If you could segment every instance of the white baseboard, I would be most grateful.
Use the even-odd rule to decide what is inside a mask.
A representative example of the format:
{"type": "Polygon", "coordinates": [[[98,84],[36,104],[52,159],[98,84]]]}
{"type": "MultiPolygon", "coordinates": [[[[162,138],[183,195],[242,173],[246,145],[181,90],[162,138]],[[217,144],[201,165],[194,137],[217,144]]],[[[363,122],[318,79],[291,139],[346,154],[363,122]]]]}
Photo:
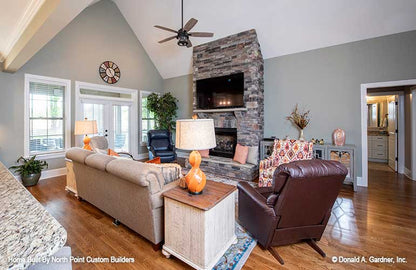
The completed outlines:
{"type": "Polygon", "coordinates": [[[66,171],[67,173],[66,167],[62,167],[64,168],[60,168],[48,170],[42,171],[42,172],[40,180],[42,180],[47,179],[64,175],[66,175],[66,171]]]}
{"type": "MultiPolygon", "coordinates": [[[[62,167],[64,168],[60,168],[48,170],[42,171],[41,176],[42,177],[38,180],[43,180],[55,177],[66,175],[66,167],[62,167]]],[[[19,175],[14,175],[17,180],[21,181],[21,176],[19,175]]]]}
{"type": "Polygon", "coordinates": [[[413,175],[411,170],[405,167],[404,170],[404,175],[410,179],[412,180],[416,180],[416,179],[413,178],[413,175]]]}
{"type": "Polygon", "coordinates": [[[368,185],[367,181],[363,181],[365,180],[361,177],[357,177],[357,186],[365,187],[369,186],[368,185]]]}

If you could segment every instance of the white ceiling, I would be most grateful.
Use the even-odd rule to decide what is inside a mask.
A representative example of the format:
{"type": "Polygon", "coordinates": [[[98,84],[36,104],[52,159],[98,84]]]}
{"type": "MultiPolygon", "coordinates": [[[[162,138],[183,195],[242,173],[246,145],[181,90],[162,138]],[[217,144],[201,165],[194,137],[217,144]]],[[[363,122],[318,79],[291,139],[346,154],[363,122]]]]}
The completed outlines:
{"type": "MultiPolygon", "coordinates": [[[[243,31],[254,28],[257,32],[264,59],[360,40],[416,29],[416,0],[258,0],[184,0],[184,22],[193,17],[199,20],[193,31],[215,32],[214,38],[192,38],[193,45],[197,45],[243,31]]],[[[159,0],[155,1],[137,0],[113,0],[117,5],[133,30],[163,78],[168,78],[192,73],[192,49],[177,46],[175,40],[162,44],[156,42],[171,35],[171,33],[154,28],[153,25],[160,25],[175,29],[180,28],[180,0],[159,0]]]]}
{"type": "Polygon", "coordinates": [[[11,49],[42,4],[45,0],[17,0],[13,1],[7,0],[0,0],[1,11],[0,12],[0,62],[3,61],[5,56],[7,56],[11,49]]]}

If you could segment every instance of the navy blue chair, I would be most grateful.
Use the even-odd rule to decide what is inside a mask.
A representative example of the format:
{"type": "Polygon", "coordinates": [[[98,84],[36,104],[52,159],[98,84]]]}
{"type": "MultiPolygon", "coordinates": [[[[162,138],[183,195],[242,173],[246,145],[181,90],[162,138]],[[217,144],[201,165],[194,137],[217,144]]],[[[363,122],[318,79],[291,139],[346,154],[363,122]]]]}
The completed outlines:
{"type": "Polygon", "coordinates": [[[147,145],[149,152],[149,159],[152,159],[156,157],[160,157],[162,163],[172,162],[172,161],[176,160],[176,156],[175,149],[172,142],[171,133],[167,130],[150,130],[147,134],[148,143],[147,145]]]}

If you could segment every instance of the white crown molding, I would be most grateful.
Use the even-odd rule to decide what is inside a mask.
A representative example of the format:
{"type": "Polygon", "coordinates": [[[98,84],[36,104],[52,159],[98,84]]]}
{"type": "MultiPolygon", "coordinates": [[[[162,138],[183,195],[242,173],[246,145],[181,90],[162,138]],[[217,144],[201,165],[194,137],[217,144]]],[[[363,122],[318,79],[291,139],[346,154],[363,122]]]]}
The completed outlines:
{"type": "Polygon", "coordinates": [[[19,20],[11,36],[9,37],[8,42],[6,42],[7,45],[3,53],[0,53],[0,62],[3,62],[14,46],[21,36],[32,20],[33,18],[36,14],[45,1],[46,0],[31,0],[26,9],[19,20]]]}

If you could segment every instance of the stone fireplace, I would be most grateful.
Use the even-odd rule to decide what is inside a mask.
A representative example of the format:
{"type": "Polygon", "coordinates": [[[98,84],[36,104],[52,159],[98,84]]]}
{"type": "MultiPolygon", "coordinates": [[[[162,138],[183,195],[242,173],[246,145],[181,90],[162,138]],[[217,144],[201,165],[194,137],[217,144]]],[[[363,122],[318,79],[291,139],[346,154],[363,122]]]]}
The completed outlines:
{"type": "Polygon", "coordinates": [[[193,112],[198,114],[198,118],[208,118],[213,119],[216,130],[217,147],[210,152],[210,158],[203,158],[201,165],[204,171],[222,175],[239,180],[252,181],[258,177],[258,164],[241,164],[233,161],[236,142],[245,146],[258,147],[264,132],[264,88],[263,73],[264,65],[259,43],[257,39],[256,31],[253,29],[197,46],[193,47],[193,112]],[[198,110],[196,102],[196,80],[229,75],[237,73],[244,73],[244,108],[239,108],[204,110],[198,110]]]}
{"type": "Polygon", "coordinates": [[[243,145],[252,146],[259,146],[259,142],[263,138],[264,128],[264,102],[263,59],[257,38],[256,31],[253,29],[194,47],[193,52],[193,108],[195,113],[197,113],[199,118],[213,118],[216,128],[237,128],[237,142],[243,145]],[[227,75],[241,72],[244,72],[244,108],[221,110],[198,110],[196,102],[196,81],[202,79],[227,75]]]}
{"type": "Polygon", "coordinates": [[[215,149],[210,149],[210,155],[231,158],[233,158],[237,141],[237,129],[235,128],[215,128],[215,132],[217,147],[213,148],[215,149]]]}

